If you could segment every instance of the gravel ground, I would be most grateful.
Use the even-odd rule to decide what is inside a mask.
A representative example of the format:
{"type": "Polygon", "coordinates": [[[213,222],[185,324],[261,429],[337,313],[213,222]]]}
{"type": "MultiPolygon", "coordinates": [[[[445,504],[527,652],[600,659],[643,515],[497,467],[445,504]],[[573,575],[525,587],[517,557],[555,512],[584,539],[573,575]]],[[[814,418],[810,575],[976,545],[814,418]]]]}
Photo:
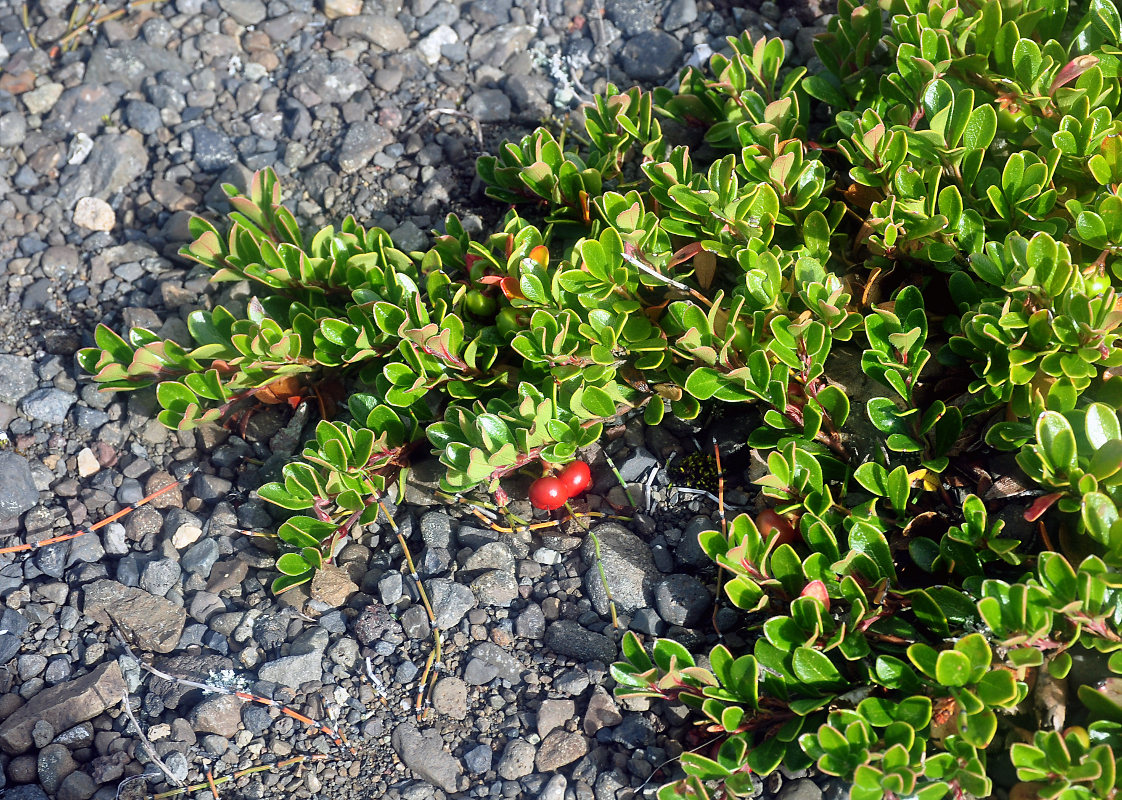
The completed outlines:
{"type": "MultiPolygon", "coordinates": [[[[315,592],[268,593],[272,558],[239,529],[269,529],[275,522],[253,492],[261,479],[254,464],[297,449],[307,417],[269,411],[254,415],[243,436],[215,429],[177,434],[158,424],[151,396],[102,394],[84,380],[73,358],[98,322],[148,328],[182,339],[188,312],[220,301],[204,272],[177,257],[191,215],[223,213],[222,182],[244,187],[254,169],[273,165],[307,227],[336,222],[346,213],[390,231],[399,248],[419,250],[449,210],[480,229],[502,214],[474,181],[474,157],[569,110],[606,84],[656,86],[745,28],[786,38],[797,62],[808,63],[821,12],[817,5],[668,0],[168,0],[134,8],[53,52],[68,28],[69,0],[32,0],[27,16],[33,48],[19,8],[0,0],[0,253],[4,293],[0,316],[0,546],[44,540],[105,517],[198,467],[186,483],[93,535],[24,555],[0,555],[0,794],[12,800],[142,797],[171,788],[124,713],[123,698],[170,774],[192,783],[300,755],[322,757],[295,768],[249,774],[221,787],[223,797],[373,798],[518,797],[558,800],[651,797],[683,748],[701,743],[681,708],[613,700],[607,666],[616,656],[620,631],[611,626],[593,555],[581,538],[553,530],[532,538],[502,535],[433,500],[434,464],[418,464],[413,487],[390,512],[408,538],[447,644],[431,712],[418,722],[411,708],[431,645],[430,626],[389,524],[369,526],[339,557],[339,570],[315,592]],[[139,656],[167,673],[253,692],[325,720],[337,718],[355,753],[271,708],[149,677],[111,633],[110,614],[139,656]]],[[[709,501],[673,489],[674,467],[710,437],[706,426],[644,429],[637,420],[617,427],[586,454],[601,477],[589,502],[624,499],[603,461],[609,453],[637,494],[651,489],[651,511],[598,529],[623,628],[704,644],[710,635],[712,574],[695,538],[714,518],[709,501]]],[[[743,420],[709,420],[731,465],[729,501],[748,504],[743,420]]],[[[844,786],[785,772],[762,781],[759,792],[785,800],[840,798],[844,786]]],[[[221,297],[245,297],[236,284],[221,297]]]]}

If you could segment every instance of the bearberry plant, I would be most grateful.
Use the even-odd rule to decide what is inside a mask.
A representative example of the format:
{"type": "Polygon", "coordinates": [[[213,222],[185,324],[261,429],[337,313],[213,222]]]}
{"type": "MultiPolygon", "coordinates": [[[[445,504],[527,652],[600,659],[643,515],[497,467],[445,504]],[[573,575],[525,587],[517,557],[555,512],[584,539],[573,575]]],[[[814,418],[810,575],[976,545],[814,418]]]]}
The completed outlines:
{"type": "Polygon", "coordinates": [[[1122,333],[1122,83],[1122,17],[1110,0],[1071,4],[1064,0],[839,0],[837,14],[816,44],[821,70],[787,69],[783,42],[741,35],[703,69],[685,69],[674,89],[607,91],[583,110],[584,136],[557,137],[543,127],[477,162],[489,196],[512,207],[494,233],[474,237],[451,215],[429,251],[408,254],[352,218],[308,236],[282,202],[274,173],[259,173],[246,197],[228,188],[233,209],[224,228],[197,218],[184,256],[212,269],[216,280],[248,281],[252,300],[189,315],[190,342],[166,341],[141,328],[121,336],[102,326],[79,361],[107,389],[155,388],[164,423],[183,429],[225,419],[248,405],[316,395],[323,417],[302,455],[259,495],[294,514],[280,529],[279,591],[310,579],[359,524],[366,523],[424,440],[441,461],[446,492],[501,491],[504,478],[520,470],[538,478],[530,497],[540,509],[555,509],[589,482],[582,471],[546,477],[599,437],[606,421],[639,413],[653,427],[668,414],[690,421],[707,404],[755,405],[762,421],[746,442],[765,463],[758,508],[699,538],[716,568],[722,601],[743,612],[708,654],[628,632],[613,673],[618,693],[687,703],[712,737],[707,750],[682,754],[684,777],[661,788],[659,798],[734,798],[752,794],[752,774],[812,766],[850,782],[855,800],[991,796],[1002,762],[1020,798],[1116,798],[1122,785],[1122,333]],[[1040,699],[1077,676],[1061,704],[1040,699]],[[350,398],[332,414],[331,388],[341,384],[350,398]],[[1017,484],[1020,494],[997,491],[994,478],[1017,484]]]}

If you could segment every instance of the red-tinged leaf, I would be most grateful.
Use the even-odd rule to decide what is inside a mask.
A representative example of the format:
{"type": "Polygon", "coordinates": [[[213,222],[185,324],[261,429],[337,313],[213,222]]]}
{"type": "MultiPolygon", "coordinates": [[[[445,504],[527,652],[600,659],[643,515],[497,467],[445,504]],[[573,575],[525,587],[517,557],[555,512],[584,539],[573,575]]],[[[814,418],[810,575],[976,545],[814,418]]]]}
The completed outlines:
{"type": "Polygon", "coordinates": [[[824,607],[827,612],[830,608],[830,599],[824,582],[820,580],[814,580],[807,584],[802,591],[800,596],[805,597],[812,597],[818,600],[824,607]]]}
{"type": "Polygon", "coordinates": [[[1071,60],[1057,73],[1049,89],[1049,96],[1054,95],[1055,91],[1078,77],[1099,62],[1098,57],[1091,55],[1081,55],[1071,60]]]}
{"type": "Polygon", "coordinates": [[[716,256],[711,252],[707,251],[703,251],[695,257],[694,262],[695,275],[702,289],[708,289],[712,283],[716,270],[716,256]]]}
{"type": "Polygon", "coordinates": [[[1027,510],[1024,515],[1024,519],[1029,522],[1035,522],[1054,504],[1065,494],[1062,491],[1045,495],[1037,498],[1027,510]]]}
{"type": "Polygon", "coordinates": [[[672,268],[693,258],[704,249],[700,242],[693,242],[682,247],[674,253],[670,262],[667,268],[672,268]]]}
{"type": "Polygon", "coordinates": [[[518,280],[513,277],[504,277],[499,282],[500,287],[507,299],[524,299],[524,296],[520,288],[518,280]]]}
{"type": "Polygon", "coordinates": [[[543,268],[548,267],[549,261],[549,249],[544,245],[535,246],[530,252],[529,258],[543,268]]]}

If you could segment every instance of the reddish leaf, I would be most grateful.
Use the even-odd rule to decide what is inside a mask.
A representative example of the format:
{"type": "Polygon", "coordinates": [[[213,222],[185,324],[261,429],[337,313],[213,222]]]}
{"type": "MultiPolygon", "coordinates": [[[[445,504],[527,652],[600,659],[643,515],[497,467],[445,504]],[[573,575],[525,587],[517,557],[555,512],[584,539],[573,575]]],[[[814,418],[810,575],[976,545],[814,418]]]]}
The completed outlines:
{"type": "Polygon", "coordinates": [[[1045,495],[1037,498],[1027,510],[1024,515],[1024,519],[1030,522],[1034,522],[1040,518],[1048,509],[1064,495],[1063,491],[1045,495]]]}
{"type": "Polygon", "coordinates": [[[1071,60],[1057,73],[1049,89],[1049,96],[1054,95],[1055,91],[1078,77],[1084,72],[1098,63],[1099,59],[1092,55],[1081,55],[1071,60]]]}

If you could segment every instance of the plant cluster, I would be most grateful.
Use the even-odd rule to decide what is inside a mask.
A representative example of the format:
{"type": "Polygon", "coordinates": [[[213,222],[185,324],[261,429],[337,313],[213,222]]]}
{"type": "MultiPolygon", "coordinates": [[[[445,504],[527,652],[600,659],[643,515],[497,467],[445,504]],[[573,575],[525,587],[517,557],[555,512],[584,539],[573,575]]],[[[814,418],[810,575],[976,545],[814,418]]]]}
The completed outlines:
{"type": "MultiPolygon", "coordinates": [[[[303,453],[260,497],[295,514],[280,528],[279,591],[306,581],[365,522],[425,438],[444,466],[443,490],[502,492],[502,479],[517,471],[566,464],[620,414],[694,419],[704,403],[755,404],[763,419],[746,443],[765,457],[769,471],[757,481],[768,509],[703,534],[700,544],[719,569],[723,598],[744,612],[735,640],[752,642],[742,654],[723,644],[702,655],[666,639],[648,648],[631,633],[612,672],[621,692],[682,701],[697,709],[716,738],[712,752],[683,754],[686,778],[661,788],[660,799],[746,796],[754,773],[810,765],[851,781],[855,799],[991,795],[994,751],[1006,749],[1026,792],[1047,798],[1114,798],[1122,784],[1122,677],[1080,687],[1065,714],[1042,727],[1032,717],[1032,686],[1065,679],[1075,661],[1100,656],[1122,675],[1122,345],[1122,305],[1114,288],[1122,279],[1122,18],[1110,0],[1070,8],[1066,0],[841,0],[828,32],[815,43],[824,70],[785,69],[783,42],[742,35],[703,70],[686,69],[677,89],[608,91],[585,109],[583,135],[538,130],[477,163],[489,196],[512,207],[495,233],[474,238],[450,215],[431,250],[408,254],[351,218],[307,238],[283,204],[274,174],[261,172],[244,198],[232,190],[228,230],[197,219],[184,255],[214,270],[214,279],[248,281],[258,294],[244,307],[191,313],[191,343],[164,341],[140,328],[122,337],[102,326],[79,362],[109,389],[155,388],[164,423],[182,428],[223,419],[248,403],[319,398],[324,416],[303,453]],[[1009,526],[969,477],[980,454],[1010,452],[1037,499],[1014,509],[1033,525],[1009,526]],[[852,398],[838,364],[851,351],[880,396],[852,398]],[[351,392],[341,419],[331,419],[330,387],[341,381],[351,392]]],[[[539,509],[572,492],[538,482],[539,509]]]]}

